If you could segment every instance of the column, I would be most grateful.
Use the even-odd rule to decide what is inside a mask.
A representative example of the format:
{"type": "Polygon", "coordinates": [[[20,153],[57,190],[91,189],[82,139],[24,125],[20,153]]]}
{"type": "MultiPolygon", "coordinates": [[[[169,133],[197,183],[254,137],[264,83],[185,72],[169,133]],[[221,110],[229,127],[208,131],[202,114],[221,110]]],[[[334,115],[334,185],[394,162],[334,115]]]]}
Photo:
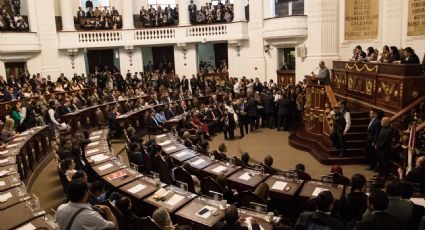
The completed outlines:
{"type": "Polygon", "coordinates": [[[125,0],[121,2],[122,6],[122,15],[123,25],[123,29],[134,29],[133,10],[133,5],[132,0],[125,0]]]}
{"type": "Polygon", "coordinates": [[[75,31],[73,14],[72,5],[72,1],[68,0],[62,0],[60,1],[61,5],[61,11],[62,27],[62,31],[75,31]]]}
{"type": "Polygon", "coordinates": [[[177,3],[178,3],[179,13],[179,26],[186,26],[190,25],[190,17],[188,7],[190,3],[190,1],[186,0],[178,0],[177,3]]]}
{"type": "MultiPolygon", "coordinates": [[[[245,14],[245,10],[244,1],[242,0],[235,0],[233,4],[234,16],[233,22],[240,21],[246,21],[245,14]]],[[[262,4],[262,1],[261,2],[262,4]]]]}
{"type": "Polygon", "coordinates": [[[30,30],[30,32],[36,32],[38,31],[37,26],[37,15],[35,7],[35,0],[28,0],[27,4],[28,12],[28,22],[30,30]]]}

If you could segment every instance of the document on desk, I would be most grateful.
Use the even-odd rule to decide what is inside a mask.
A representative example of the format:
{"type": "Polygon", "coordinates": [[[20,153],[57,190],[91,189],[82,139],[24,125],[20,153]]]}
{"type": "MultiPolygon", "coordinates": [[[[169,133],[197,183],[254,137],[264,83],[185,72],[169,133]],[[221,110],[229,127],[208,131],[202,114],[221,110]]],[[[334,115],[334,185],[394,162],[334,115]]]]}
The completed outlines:
{"type": "Polygon", "coordinates": [[[246,172],[240,176],[239,175],[239,179],[247,181],[251,179],[252,178],[250,174],[251,173],[246,172]]]}
{"type": "Polygon", "coordinates": [[[159,143],[159,145],[164,146],[171,144],[171,140],[166,140],[166,141],[159,143]]]}
{"type": "Polygon", "coordinates": [[[101,171],[103,171],[109,168],[113,167],[113,164],[109,163],[106,164],[99,167],[97,168],[101,171]]]}
{"type": "Polygon", "coordinates": [[[8,150],[4,150],[6,151],[0,151],[0,155],[3,155],[8,153],[8,150]]]}
{"type": "Polygon", "coordinates": [[[135,186],[129,189],[128,188],[128,192],[133,193],[131,194],[135,194],[137,193],[145,188],[146,188],[146,186],[142,184],[139,184],[135,186]]]}
{"type": "Polygon", "coordinates": [[[26,224],[23,226],[16,229],[17,230],[34,230],[38,229],[31,223],[27,223],[29,224],[26,224]]]}
{"type": "Polygon", "coordinates": [[[279,190],[284,190],[287,185],[287,182],[277,181],[273,184],[272,189],[279,190]]]}
{"type": "Polygon", "coordinates": [[[228,168],[224,167],[226,166],[219,165],[221,166],[218,166],[213,169],[211,170],[216,173],[220,173],[228,168]]]}
{"type": "Polygon", "coordinates": [[[193,162],[191,162],[192,165],[197,166],[203,163],[204,161],[205,163],[205,160],[201,158],[193,162]]]}
{"type": "Polygon", "coordinates": [[[183,152],[180,152],[176,154],[174,155],[179,158],[189,153],[185,151],[181,151],[183,152]]]}
{"type": "Polygon", "coordinates": [[[92,156],[90,159],[96,162],[102,161],[109,158],[109,157],[103,154],[97,154],[99,155],[92,156]]]}
{"type": "Polygon", "coordinates": [[[9,162],[9,159],[7,158],[3,159],[0,159],[0,164],[4,164],[9,162]]]}
{"type": "Polygon", "coordinates": [[[161,138],[166,137],[166,134],[160,134],[162,135],[157,135],[156,138],[161,138]]]}
{"type": "Polygon", "coordinates": [[[97,142],[92,142],[88,144],[88,146],[92,146],[100,144],[99,143],[99,141],[95,141],[97,142]]]}
{"type": "Polygon", "coordinates": [[[3,181],[0,181],[0,187],[5,186],[7,184],[3,181]]]}
{"type": "Polygon", "coordinates": [[[176,146],[171,146],[164,149],[166,151],[170,151],[176,149],[176,146]]]}
{"type": "Polygon", "coordinates": [[[100,139],[100,135],[95,135],[97,136],[92,136],[88,139],[93,140],[100,139]]]}
{"type": "Polygon", "coordinates": [[[91,133],[94,135],[98,135],[103,133],[103,131],[101,130],[97,131],[91,133]]]}
{"type": "Polygon", "coordinates": [[[423,206],[425,207],[425,199],[423,198],[410,198],[410,199],[414,204],[418,205],[423,206]]]}
{"type": "Polygon", "coordinates": [[[19,141],[25,138],[26,137],[21,137],[17,138],[14,138],[13,141],[19,141]]]}
{"type": "Polygon", "coordinates": [[[15,144],[9,144],[5,147],[8,149],[13,148],[17,146],[16,142],[15,144]]]}
{"type": "Polygon", "coordinates": [[[13,197],[12,193],[11,192],[7,192],[9,193],[6,193],[2,195],[0,195],[0,201],[1,203],[5,202],[9,199],[13,197]]]}
{"type": "Polygon", "coordinates": [[[85,153],[90,154],[100,151],[99,150],[98,148],[97,148],[89,150],[85,153]]]}
{"type": "Polygon", "coordinates": [[[184,199],[184,196],[177,194],[173,194],[173,196],[163,203],[170,205],[171,206],[173,206],[175,205],[184,199]]]}
{"type": "Polygon", "coordinates": [[[206,205],[204,206],[195,213],[195,215],[204,219],[206,219],[210,217],[211,215],[211,213],[213,213],[218,209],[208,205],[206,205]]]}
{"type": "Polygon", "coordinates": [[[318,196],[319,193],[323,191],[328,191],[328,189],[324,188],[316,187],[312,194],[312,196],[318,196]]]}

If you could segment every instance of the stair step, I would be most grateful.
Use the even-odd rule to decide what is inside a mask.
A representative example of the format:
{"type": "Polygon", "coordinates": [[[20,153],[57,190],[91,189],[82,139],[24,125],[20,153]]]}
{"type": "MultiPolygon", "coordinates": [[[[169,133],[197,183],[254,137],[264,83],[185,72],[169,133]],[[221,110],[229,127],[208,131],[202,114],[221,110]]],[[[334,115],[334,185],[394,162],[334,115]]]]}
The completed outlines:
{"type": "Polygon", "coordinates": [[[366,134],[368,126],[369,125],[353,125],[351,126],[349,131],[352,132],[365,132],[366,134]]]}

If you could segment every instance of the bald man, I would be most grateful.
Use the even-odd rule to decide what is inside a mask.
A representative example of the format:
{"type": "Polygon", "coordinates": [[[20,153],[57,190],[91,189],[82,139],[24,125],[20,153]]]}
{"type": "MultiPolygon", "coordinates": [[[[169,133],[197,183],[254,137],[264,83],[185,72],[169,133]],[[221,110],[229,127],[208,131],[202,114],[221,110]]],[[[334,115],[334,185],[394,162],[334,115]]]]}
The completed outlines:
{"type": "Polygon", "coordinates": [[[320,85],[331,85],[330,72],[328,68],[325,65],[324,61],[320,61],[319,64],[319,73],[316,75],[315,76],[313,72],[313,76],[320,81],[320,85]]]}
{"type": "Polygon", "coordinates": [[[416,183],[420,185],[420,191],[421,193],[425,193],[425,156],[422,156],[417,158],[415,168],[410,171],[404,178],[404,170],[400,169],[398,170],[400,179],[404,179],[409,182],[416,183]]]}
{"type": "Polygon", "coordinates": [[[381,120],[381,127],[382,127],[376,139],[375,146],[376,151],[377,149],[377,153],[379,161],[379,175],[384,176],[388,175],[389,171],[389,160],[391,152],[391,148],[392,140],[394,136],[394,131],[390,124],[390,118],[388,117],[383,117],[381,120]]]}

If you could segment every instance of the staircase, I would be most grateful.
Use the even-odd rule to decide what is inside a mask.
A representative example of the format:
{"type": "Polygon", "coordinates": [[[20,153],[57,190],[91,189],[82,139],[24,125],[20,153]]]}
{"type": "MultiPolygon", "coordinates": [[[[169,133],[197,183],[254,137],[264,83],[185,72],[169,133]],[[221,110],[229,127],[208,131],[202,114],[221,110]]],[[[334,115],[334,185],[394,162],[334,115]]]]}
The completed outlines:
{"type": "Polygon", "coordinates": [[[352,122],[350,130],[346,137],[346,141],[347,155],[341,158],[338,151],[332,151],[332,143],[329,137],[324,135],[319,136],[317,135],[312,135],[306,132],[302,127],[297,130],[293,131],[289,137],[289,144],[294,147],[311,153],[320,163],[328,165],[337,164],[343,165],[344,164],[353,164],[364,163],[366,160],[366,156],[364,150],[366,143],[367,129],[369,122],[369,112],[357,110],[352,110],[350,113],[352,122]]]}

